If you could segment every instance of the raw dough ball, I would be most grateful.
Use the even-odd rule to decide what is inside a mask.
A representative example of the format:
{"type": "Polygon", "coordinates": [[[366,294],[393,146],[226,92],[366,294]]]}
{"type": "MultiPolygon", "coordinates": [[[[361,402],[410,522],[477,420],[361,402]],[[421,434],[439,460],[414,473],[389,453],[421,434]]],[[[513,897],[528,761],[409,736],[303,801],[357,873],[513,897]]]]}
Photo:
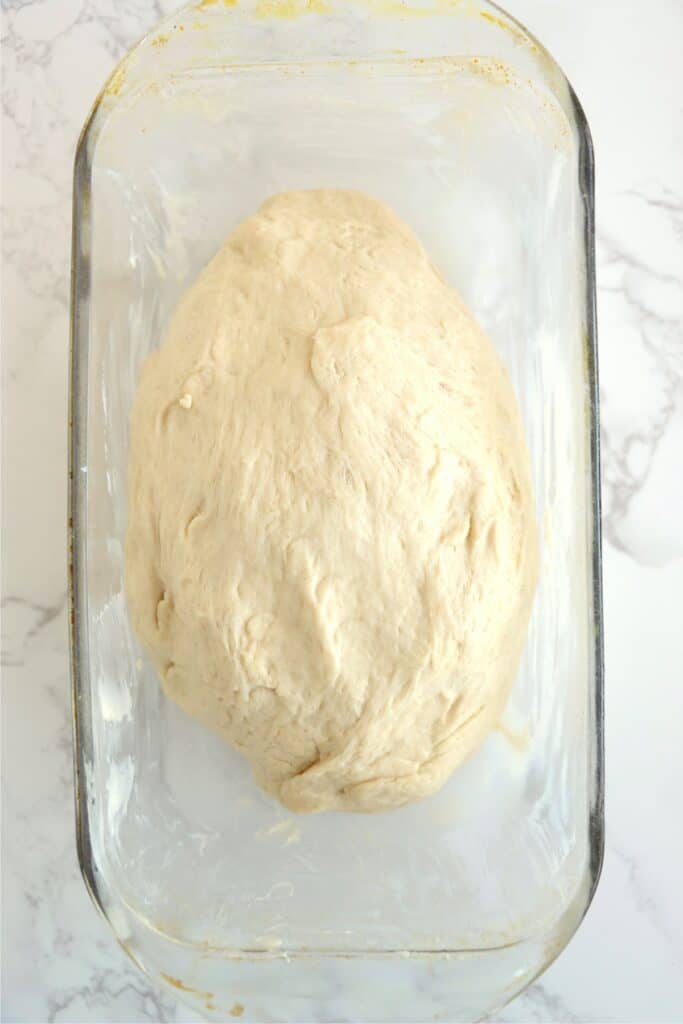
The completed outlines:
{"type": "Polygon", "coordinates": [[[458,296],[440,277],[411,231],[385,205],[356,192],[331,190],[278,194],[237,228],[180,302],[164,341],[143,366],[131,421],[126,577],[133,627],[152,657],[167,695],[247,755],[259,784],[293,811],[343,810],[372,811],[395,807],[434,792],[496,724],[516,673],[535,586],[537,555],[528,458],[513,390],[495,351],[458,296]]]}

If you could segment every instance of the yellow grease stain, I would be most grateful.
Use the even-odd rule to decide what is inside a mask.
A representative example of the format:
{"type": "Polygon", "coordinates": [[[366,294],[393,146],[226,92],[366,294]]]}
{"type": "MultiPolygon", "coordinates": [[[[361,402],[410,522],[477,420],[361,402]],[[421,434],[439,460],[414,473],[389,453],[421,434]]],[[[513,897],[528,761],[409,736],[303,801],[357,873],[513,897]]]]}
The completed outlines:
{"type": "Polygon", "coordinates": [[[513,69],[508,65],[502,62],[486,58],[473,57],[468,59],[466,63],[472,73],[479,75],[488,79],[491,84],[502,86],[509,86],[517,84],[518,81],[513,69]]]}
{"type": "Polygon", "coordinates": [[[537,49],[528,36],[514,25],[495,15],[488,12],[482,11],[480,14],[481,18],[498,27],[506,32],[517,42],[530,46],[533,50],[537,49]]]}
{"type": "Polygon", "coordinates": [[[237,1002],[231,1007],[229,1013],[234,1017],[241,1017],[244,1012],[244,1007],[241,1003],[237,1002]]]}
{"type": "Polygon", "coordinates": [[[370,0],[371,11],[379,15],[394,15],[413,18],[430,17],[435,15],[449,13],[461,5],[462,0],[438,0],[430,6],[418,7],[412,6],[403,0],[370,0]]]}
{"type": "Polygon", "coordinates": [[[124,84],[126,76],[126,71],[125,64],[121,64],[114,72],[105,87],[104,92],[109,95],[116,96],[119,94],[124,84]]]}
{"type": "Polygon", "coordinates": [[[198,11],[202,11],[216,5],[220,2],[224,7],[233,7],[237,6],[238,0],[202,0],[195,9],[198,11]]]}
{"type": "Polygon", "coordinates": [[[164,972],[160,972],[161,977],[170,985],[180,991],[192,994],[198,996],[204,1000],[207,1004],[213,1001],[214,996],[211,992],[197,989],[187,985],[181,980],[164,972]]]}
{"type": "Polygon", "coordinates": [[[291,20],[310,14],[320,14],[329,13],[330,9],[325,0],[257,0],[255,14],[257,19],[264,20],[270,19],[291,20]]]}

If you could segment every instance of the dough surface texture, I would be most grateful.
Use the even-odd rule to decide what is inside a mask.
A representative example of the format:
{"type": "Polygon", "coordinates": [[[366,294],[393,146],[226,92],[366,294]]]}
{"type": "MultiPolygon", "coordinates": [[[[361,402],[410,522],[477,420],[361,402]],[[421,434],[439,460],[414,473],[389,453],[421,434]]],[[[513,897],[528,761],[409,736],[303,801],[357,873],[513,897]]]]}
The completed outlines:
{"type": "Polygon", "coordinates": [[[126,581],[132,624],[154,663],[166,695],[245,754],[262,789],[294,811],[390,809],[433,793],[496,725],[518,669],[537,577],[537,548],[528,455],[513,389],[496,353],[456,292],[441,278],[411,230],[385,205],[358,192],[322,190],[277,194],[237,228],[182,298],[162,344],[145,361],[131,415],[126,581]]]}

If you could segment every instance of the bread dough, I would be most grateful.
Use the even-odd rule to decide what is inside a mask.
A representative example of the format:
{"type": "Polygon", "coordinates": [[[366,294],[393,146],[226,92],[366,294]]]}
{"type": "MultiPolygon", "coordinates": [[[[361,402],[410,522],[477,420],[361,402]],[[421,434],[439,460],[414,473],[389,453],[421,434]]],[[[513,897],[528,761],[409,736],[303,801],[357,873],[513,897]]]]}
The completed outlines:
{"type": "Polygon", "coordinates": [[[276,195],[234,231],[180,302],[163,343],[144,363],[131,417],[126,580],[133,627],[152,658],[166,694],[245,754],[261,787],[293,811],[391,809],[434,792],[495,726],[516,673],[535,586],[537,552],[528,456],[513,390],[495,351],[455,291],[445,283],[408,227],[388,207],[358,192],[325,190],[276,195]]]}

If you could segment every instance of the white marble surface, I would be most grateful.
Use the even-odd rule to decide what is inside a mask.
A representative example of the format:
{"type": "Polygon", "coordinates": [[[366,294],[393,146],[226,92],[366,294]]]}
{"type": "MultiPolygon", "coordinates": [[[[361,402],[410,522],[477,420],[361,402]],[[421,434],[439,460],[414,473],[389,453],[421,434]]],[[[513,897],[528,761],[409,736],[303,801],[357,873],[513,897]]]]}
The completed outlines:
{"type": "MultiPolygon", "coordinates": [[[[501,1015],[500,1021],[680,1021],[683,1017],[683,819],[680,796],[683,737],[683,264],[683,2],[674,0],[510,0],[509,7],[549,46],[575,85],[591,123],[597,156],[599,326],[602,385],[607,699],[607,846],[604,872],[596,900],[576,938],[544,977],[501,1015]]],[[[117,59],[140,34],[175,4],[169,0],[3,0],[3,281],[2,334],[3,380],[3,640],[2,1019],[8,1021],[191,1021],[193,1015],[150,986],[125,957],[88,900],[76,866],[73,828],[70,706],[65,618],[67,386],[71,171],[76,137],[98,88],[117,59]]]]}

